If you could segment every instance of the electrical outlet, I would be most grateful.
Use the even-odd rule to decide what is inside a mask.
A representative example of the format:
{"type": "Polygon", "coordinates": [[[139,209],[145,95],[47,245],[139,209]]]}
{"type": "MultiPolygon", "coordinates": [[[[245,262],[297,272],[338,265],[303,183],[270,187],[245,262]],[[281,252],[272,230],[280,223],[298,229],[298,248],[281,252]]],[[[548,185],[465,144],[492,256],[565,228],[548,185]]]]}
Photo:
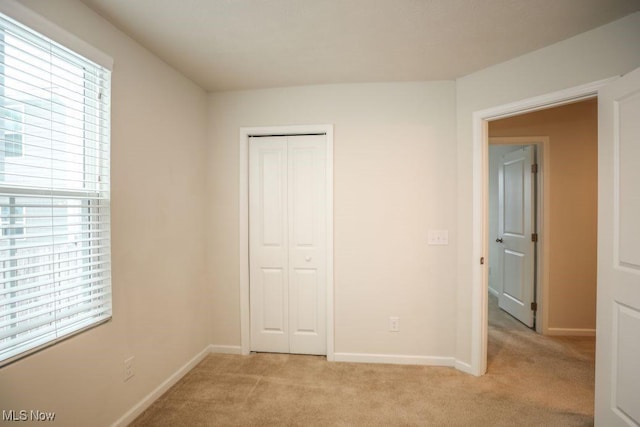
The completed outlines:
{"type": "Polygon", "coordinates": [[[134,368],[134,358],[133,356],[129,358],[124,360],[124,381],[127,381],[135,375],[134,368]]]}
{"type": "Polygon", "coordinates": [[[389,317],[389,331],[394,332],[399,332],[399,317],[395,317],[391,316],[393,317],[389,317]]]}

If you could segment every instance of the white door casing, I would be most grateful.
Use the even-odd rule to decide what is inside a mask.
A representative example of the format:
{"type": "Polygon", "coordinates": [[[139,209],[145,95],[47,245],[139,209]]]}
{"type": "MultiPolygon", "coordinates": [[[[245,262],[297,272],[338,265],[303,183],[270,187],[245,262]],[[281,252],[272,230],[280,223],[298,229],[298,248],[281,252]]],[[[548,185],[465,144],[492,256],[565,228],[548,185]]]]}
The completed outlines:
{"type": "Polygon", "coordinates": [[[250,138],[249,149],[249,234],[251,350],[256,351],[309,354],[326,354],[326,180],[326,135],[297,135],[250,138]]]}
{"type": "Polygon", "coordinates": [[[470,320],[471,338],[471,362],[468,367],[460,369],[478,376],[485,374],[487,369],[488,305],[488,270],[484,262],[488,249],[488,147],[489,143],[488,128],[488,121],[562,105],[591,98],[598,94],[598,90],[617,79],[613,77],[511,103],[476,111],[472,114],[473,146],[472,158],[473,162],[472,219],[472,249],[468,261],[473,266],[471,285],[471,316],[470,320]]]}
{"type": "Polygon", "coordinates": [[[529,327],[534,327],[534,318],[531,304],[534,300],[535,248],[532,236],[535,231],[535,179],[532,167],[535,162],[535,146],[527,146],[505,154],[502,158],[499,171],[499,192],[498,236],[496,241],[500,243],[499,278],[500,283],[499,306],[529,327]]]}
{"type": "Polygon", "coordinates": [[[640,426],[640,334],[640,69],[637,69],[600,90],[598,97],[599,119],[598,188],[598,265],[596,367],[595,426],[640,426]]]}

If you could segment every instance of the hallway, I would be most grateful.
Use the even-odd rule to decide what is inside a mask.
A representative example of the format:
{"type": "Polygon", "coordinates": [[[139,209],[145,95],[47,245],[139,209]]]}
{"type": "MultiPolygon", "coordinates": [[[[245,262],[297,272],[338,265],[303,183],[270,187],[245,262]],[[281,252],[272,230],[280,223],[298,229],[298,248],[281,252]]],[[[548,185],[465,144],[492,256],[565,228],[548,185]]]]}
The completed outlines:
{"type": "Polygon", "coordinates": [[[595,373],[595,337],[558,337],[544,336],[536,333],[499,308],[497,297],[489,294],[488,364],[486,376],[509,387],[509,394],[517,395],[542,405],[560,408],[593,417],[595,373]]]}

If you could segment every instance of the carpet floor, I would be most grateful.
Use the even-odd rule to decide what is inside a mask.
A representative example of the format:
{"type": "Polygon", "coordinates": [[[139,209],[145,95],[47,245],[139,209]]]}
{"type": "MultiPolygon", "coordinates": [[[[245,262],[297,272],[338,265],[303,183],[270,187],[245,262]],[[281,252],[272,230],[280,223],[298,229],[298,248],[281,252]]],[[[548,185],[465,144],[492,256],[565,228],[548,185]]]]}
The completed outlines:
{"type": "Polygon", "coordinates": [[[410,426],[590,426],[593,422],[595,338],[574,337],[552,338],[536,334],[498,308],[495,298],[490,297],[488,373],[478,378],[447,367],[436,367],[328,362],[324,357],[280,354],[253,354],[246,356],[213,354],[208,356],[133,422],[133,426],[410,426]]]}

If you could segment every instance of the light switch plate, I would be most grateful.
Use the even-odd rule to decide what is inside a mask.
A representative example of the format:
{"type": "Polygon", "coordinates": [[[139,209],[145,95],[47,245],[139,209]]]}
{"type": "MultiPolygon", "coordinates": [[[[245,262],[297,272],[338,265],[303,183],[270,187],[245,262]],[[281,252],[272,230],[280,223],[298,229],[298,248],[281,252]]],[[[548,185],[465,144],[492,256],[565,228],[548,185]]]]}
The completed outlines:
{"type": "Polygon", "coordinates": [[[427,245],[448,245],[448,230],[428,230],[428,238],[427,245]]]}

